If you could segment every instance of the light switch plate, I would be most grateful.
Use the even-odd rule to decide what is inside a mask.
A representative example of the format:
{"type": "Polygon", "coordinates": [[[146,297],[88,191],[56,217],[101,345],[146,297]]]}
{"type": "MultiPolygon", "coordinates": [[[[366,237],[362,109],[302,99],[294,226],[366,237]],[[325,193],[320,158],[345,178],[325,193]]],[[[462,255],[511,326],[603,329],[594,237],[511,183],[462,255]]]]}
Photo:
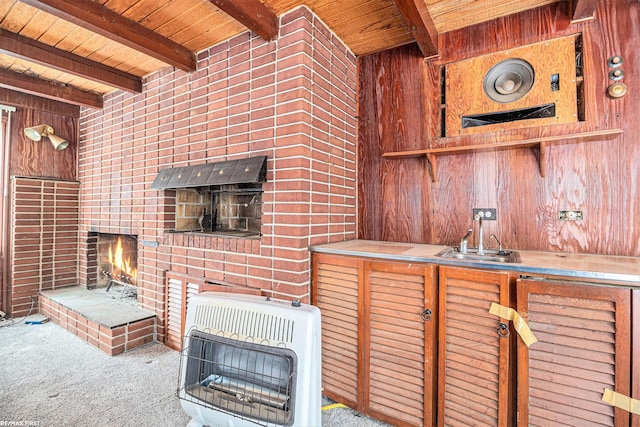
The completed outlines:
{"type": "Polygon", "coordinates": [[[560,211],[558,212],[558,216],[559,220],[575,221],[579,220],[583,220],[583,215],[582,211],[570,210],[566,211],[560,211]]]}

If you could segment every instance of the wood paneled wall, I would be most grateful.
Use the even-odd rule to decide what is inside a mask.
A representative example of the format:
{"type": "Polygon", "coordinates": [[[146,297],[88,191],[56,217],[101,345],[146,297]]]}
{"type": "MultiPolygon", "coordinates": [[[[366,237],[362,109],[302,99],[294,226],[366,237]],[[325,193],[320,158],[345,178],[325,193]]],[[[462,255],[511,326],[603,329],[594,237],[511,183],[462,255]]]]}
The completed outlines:
{"type": "Polygon", "coordinates": [[[486,239],[494,232],[508,248],[640,256],[640,253],[640,179],[640,122],[637,115],[640,110],[639,90],[640,64],[636,49],[640,44],[639,6],[637,1],[599,0],[595,20],[570,25],[567,1],[439,36],[440,58],[424,61],[415,44],[359,58],[359,238],[381,240],[456,245],[470,224],[474,227],[473,246],[477,245],[477,223],[472,221],[472,208],[496,207],[498,211],[498,221],[483,223],[486,239]],[[478,144],[598,130],[621,128],[625,133],[613,139],[551,145],[547,147],[547,177],[541,177],[538,165],[539,150],[530,148],[438,156],[437,183],[431,182],[425,158],[385,159],[380,156],[385,152],[435,148],[446,142],[439,137],[440,70],[443,64],[575,33],[582,33],[584,41],[585,122],[465,136],[451,143],[458,145],[478,144]],[[624,82],[630,89],[626,97],[614,101],[605,95],[609,84],[607,58],[614,55],[623,56],[624,82]],[[559,210],[582,210],[583,221],[559,221],[559,210]]]}
{"type": "Polygon", "coordinates": [[[16,107],[16,111],[12,113],[10,167],[10,174],[14,176],[39,177],[75,180],[77,176],[77,159],[78,119],[76,118],[40,110],[35,108],[16,107]],[[39,141],[32,141],[24,135],[24,128],[47,123],[54,128],[55,134],[68,140],[71,144],[65,149],[57,152],[47,137],[39,141]]]}
{"type": "Polygon", "coordinates": [[[75,180],[77,175],[77,159],[78,121],[81,109],[77,106],[18,92],[0,87],[0,104],[13,106],[17,109],[11,115],[10,150],[10,175],[17,176],[40,177],[75,180]],[[29,140],[24,134],[24,128],[40,124],[47,124],[53,127],[56,135],[63,137],[70,142],[69,146],[61,151],[56,151],[50,141],[46,138],[39,142],[29,140]]]}

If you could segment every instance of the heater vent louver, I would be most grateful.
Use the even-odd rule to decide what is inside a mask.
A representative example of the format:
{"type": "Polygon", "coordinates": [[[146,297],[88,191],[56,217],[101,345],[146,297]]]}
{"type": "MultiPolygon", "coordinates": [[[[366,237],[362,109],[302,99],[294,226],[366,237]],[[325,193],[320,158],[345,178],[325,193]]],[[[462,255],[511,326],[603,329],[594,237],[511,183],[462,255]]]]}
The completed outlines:
{"type": "Polygon", "coordinates": [[[206,331],[212,333],[219,332],[227,336],[249,337],[258,342],[262,340],[277,343],[292,343],[295,322],[286,318],[256,311],[241,309],[225,306],[200,305],[196,307],[195,324],[199,330],[206,331]]]}

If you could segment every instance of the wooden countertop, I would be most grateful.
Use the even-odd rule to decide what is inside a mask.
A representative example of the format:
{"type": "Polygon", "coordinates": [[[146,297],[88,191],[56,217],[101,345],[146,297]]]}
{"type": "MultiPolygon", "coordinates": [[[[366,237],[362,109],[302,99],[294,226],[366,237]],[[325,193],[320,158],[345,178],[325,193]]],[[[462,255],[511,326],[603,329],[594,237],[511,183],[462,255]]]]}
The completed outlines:
{"type": "Polygon", "coordinates": [[[640,286],[640,257],[602,255],[518,250],[521,262],[515,263],[509,263],[463,260],[437,257],[436,254],[448,248],[449,246],[365,240],[346,241],[309,247],[312,252],[345,255],[412,262],[425,262],[443,265],[448,265],[518,272],[517,273],[550,276],[561,276],[608,281],[621,282],[630,286],[640,286]]]}

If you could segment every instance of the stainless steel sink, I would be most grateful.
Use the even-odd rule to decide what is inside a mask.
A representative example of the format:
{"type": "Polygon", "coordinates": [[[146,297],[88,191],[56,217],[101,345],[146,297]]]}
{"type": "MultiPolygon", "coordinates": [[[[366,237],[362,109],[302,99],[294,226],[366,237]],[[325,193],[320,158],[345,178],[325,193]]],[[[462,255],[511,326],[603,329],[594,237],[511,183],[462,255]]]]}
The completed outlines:
{"type": "Polygon", "coordinates": [[[477,261],[485,261],[507,263],[519,263],[519,255],[517,251],[503,250],[500,251],[496,250],[489,250],[485,249],[482,255],[477,253],[477,248],[468,248],[466,253],[460,252],[460,247],[450,247],[436,254],[437,257],[448,258],[453,258],[462,260],[477,261]]]}

